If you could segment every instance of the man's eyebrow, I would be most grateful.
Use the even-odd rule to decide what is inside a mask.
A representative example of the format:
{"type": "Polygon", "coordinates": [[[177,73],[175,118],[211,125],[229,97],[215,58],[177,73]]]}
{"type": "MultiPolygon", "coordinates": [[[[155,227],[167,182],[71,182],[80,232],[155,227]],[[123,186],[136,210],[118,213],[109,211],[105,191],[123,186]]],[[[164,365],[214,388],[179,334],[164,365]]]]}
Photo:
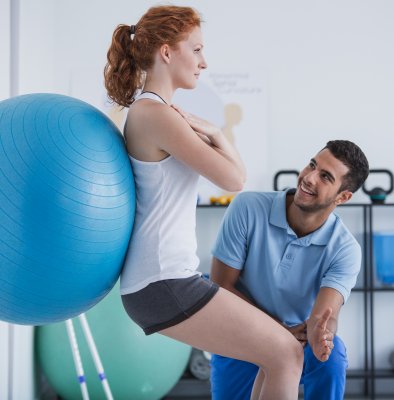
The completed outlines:
{"type": "MultiPolygon", "coordinates": [[[[332,174],[332,173],[326,170],[322,169],[321,171],[325,173],[329,178],[329,180],[333,183],[335,182],[335,178],[332,174]]],[[[316,160],[313,158],[312,157],[311,162],[316,166],[318,165],[316,160]]]]}

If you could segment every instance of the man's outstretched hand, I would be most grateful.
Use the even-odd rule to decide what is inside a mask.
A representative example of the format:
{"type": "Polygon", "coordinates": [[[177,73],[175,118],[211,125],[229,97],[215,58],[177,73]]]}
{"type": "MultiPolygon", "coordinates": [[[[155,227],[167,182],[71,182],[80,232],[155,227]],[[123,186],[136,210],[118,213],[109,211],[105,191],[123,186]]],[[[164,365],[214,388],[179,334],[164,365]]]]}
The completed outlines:
{"type": "Polygon", "coordinates": [[[327,323],[330,318],[332,313],[332,309],[328,308],[321,316],[315,317],[313,321],[309,321],[307,331],[308,341],[310,345],[315,356],[318,360],[323,362],[328,360],[330,356],[332,350],[334,346],[333,342],[334,334],[327,329],[327,323]]]}

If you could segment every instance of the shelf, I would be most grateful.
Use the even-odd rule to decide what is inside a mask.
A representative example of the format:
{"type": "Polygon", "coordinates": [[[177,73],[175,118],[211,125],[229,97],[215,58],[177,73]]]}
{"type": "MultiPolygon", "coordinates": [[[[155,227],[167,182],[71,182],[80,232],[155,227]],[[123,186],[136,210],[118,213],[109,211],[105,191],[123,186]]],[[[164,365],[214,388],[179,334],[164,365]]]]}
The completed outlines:
{"type": "MultiPolygon", "coordinates": [[[[394,207],[394,203],[372,204],[374,203],[359,203],[354,202],[337,206],[342,209],[349,208],[359,208],[363,229],[363,234],[362,238],[363,242],[363,261],[362,268],[364,275],[362,282],[359,282],[359,286],[352,289],[352,292],[363,293],[363,299],[365,346],[365,354],[364,361],[365,369],[351,369],[347,371],[346,376],[349,379],[353,379],[364,382],[364,395],[371,399],[376,399],[377,380],[382,379],[386,379],[391,388],[391,380],[394,380],[394,369],[378,369],[375,365],[375,331],[374,327],[375,321],[374,300],[377,293],[394,293],[394,285],[384,285],[377,278],[374,266],[373,250],[374,212],[381,208],[394,207]]],[[[208,390],[209,386],[209,381],[188,380],[181,383],[177,390],[184,390],[188,387],[195,385],[195,390],[203,392],[208,390]]],[[[217,208],[222,209],[228,207],[228,205],[198,204],[197,208],[210,209],[217,208]]],[[[391,399],[394,399],[393,394],[391,394],[391,399]]]]}
{"type": "MultiPolygon", "coordinates": [[[[163,400],[167,398],[175,398],[180,397],[187,396],[191,397],[190,393],[193,393],[193,397],[206,396],[210,396],[210,380],[200,380],[193,378],[187,378],[185,379],[181,379],[173,389],[167,395],[163,400]]],[[[366,371],[362,369],[348,369],[346,375],[347,379],[365,379],[371,378],[380,379],[385,378],[390,379],[394,379],[394,370],[384,369],[376,369],[373,374],[369,371],[366,371]]]]}
{"type": "Polygon", "coordinates": [[[389,292],[394,291],[394,286],[390,287],[380,287],[374,286],[372,290],[374,292],[389,292]]]}
{"type": "Polygon", "coordinates": [[[383,378],[394,379],[394,369],[375,369],[374,372],[361,369],[349,369],[346,374],[348,379],[349,378],[357,379],[368,378],[376,378],[381,379],[383,378]]]}
{"type": "Polygon", "coordinates": [[[394,370],[392,369],[375,369],[373,376],[376,378],[385,378],[394,379],[394,370]]]}
{"type": "Polygon", "coordinates": [[[359,292],[357,293],[364,292],[394,292],[394,287],[385,288],[381,287],[375,287],[371,288],[363,287],[352,288],[352,293],[355,292],[359,292]]]}
{"type": "MultiPolygon", "coordinates": [[[[373,204],[371,204],[373,203],[345,203],[347,204],[342,204],[337,207],[385,207],[389,207],[394,206],[394,203],[373,204]]],[[[228,205],[224,205],[204,204],[197,204],[198,209],[199,208],[224,208],[228,207],[228,205]]]]}
{"type": "Polygon", "coordinates": [[[362,369],[348,369],[346,372],[346,377],[352,379],[362,379],[368,377],[368,372],[362,369]]]}

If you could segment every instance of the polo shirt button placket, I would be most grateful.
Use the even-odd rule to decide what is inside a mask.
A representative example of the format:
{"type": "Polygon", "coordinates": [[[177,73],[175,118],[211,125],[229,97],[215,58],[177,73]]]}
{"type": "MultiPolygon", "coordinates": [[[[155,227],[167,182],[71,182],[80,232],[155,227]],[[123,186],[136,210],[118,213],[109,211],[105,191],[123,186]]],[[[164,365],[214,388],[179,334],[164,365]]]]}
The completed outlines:
{"type": "Polygon", "coordinates": [[[285,252],[285,254],[284,254],[280,264],[281,266],[282,267],[286,269],[290,269],[292,266],[294,259],[293,251],[291,250],[291,246],[289,246],[287,250],[285,252]]]}

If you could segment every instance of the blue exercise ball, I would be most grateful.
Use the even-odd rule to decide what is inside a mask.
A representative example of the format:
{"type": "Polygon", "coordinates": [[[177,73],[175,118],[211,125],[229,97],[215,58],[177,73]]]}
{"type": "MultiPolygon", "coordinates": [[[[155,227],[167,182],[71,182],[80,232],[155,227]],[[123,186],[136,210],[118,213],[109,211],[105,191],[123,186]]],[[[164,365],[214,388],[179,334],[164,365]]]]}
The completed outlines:
{"type": "Polygon", "coordinates": [[[16,97],[0,102],[0,320],[17,324],[38,325],[61,321],[76,316],[92,307],[108,293],[117,281],[122,267],[133,225],[135,208],[135,189],[132,171],[122,135],[114,124],[101,112],[85,102],[66,96],[54,94],[30,94],[16,97]]]}

